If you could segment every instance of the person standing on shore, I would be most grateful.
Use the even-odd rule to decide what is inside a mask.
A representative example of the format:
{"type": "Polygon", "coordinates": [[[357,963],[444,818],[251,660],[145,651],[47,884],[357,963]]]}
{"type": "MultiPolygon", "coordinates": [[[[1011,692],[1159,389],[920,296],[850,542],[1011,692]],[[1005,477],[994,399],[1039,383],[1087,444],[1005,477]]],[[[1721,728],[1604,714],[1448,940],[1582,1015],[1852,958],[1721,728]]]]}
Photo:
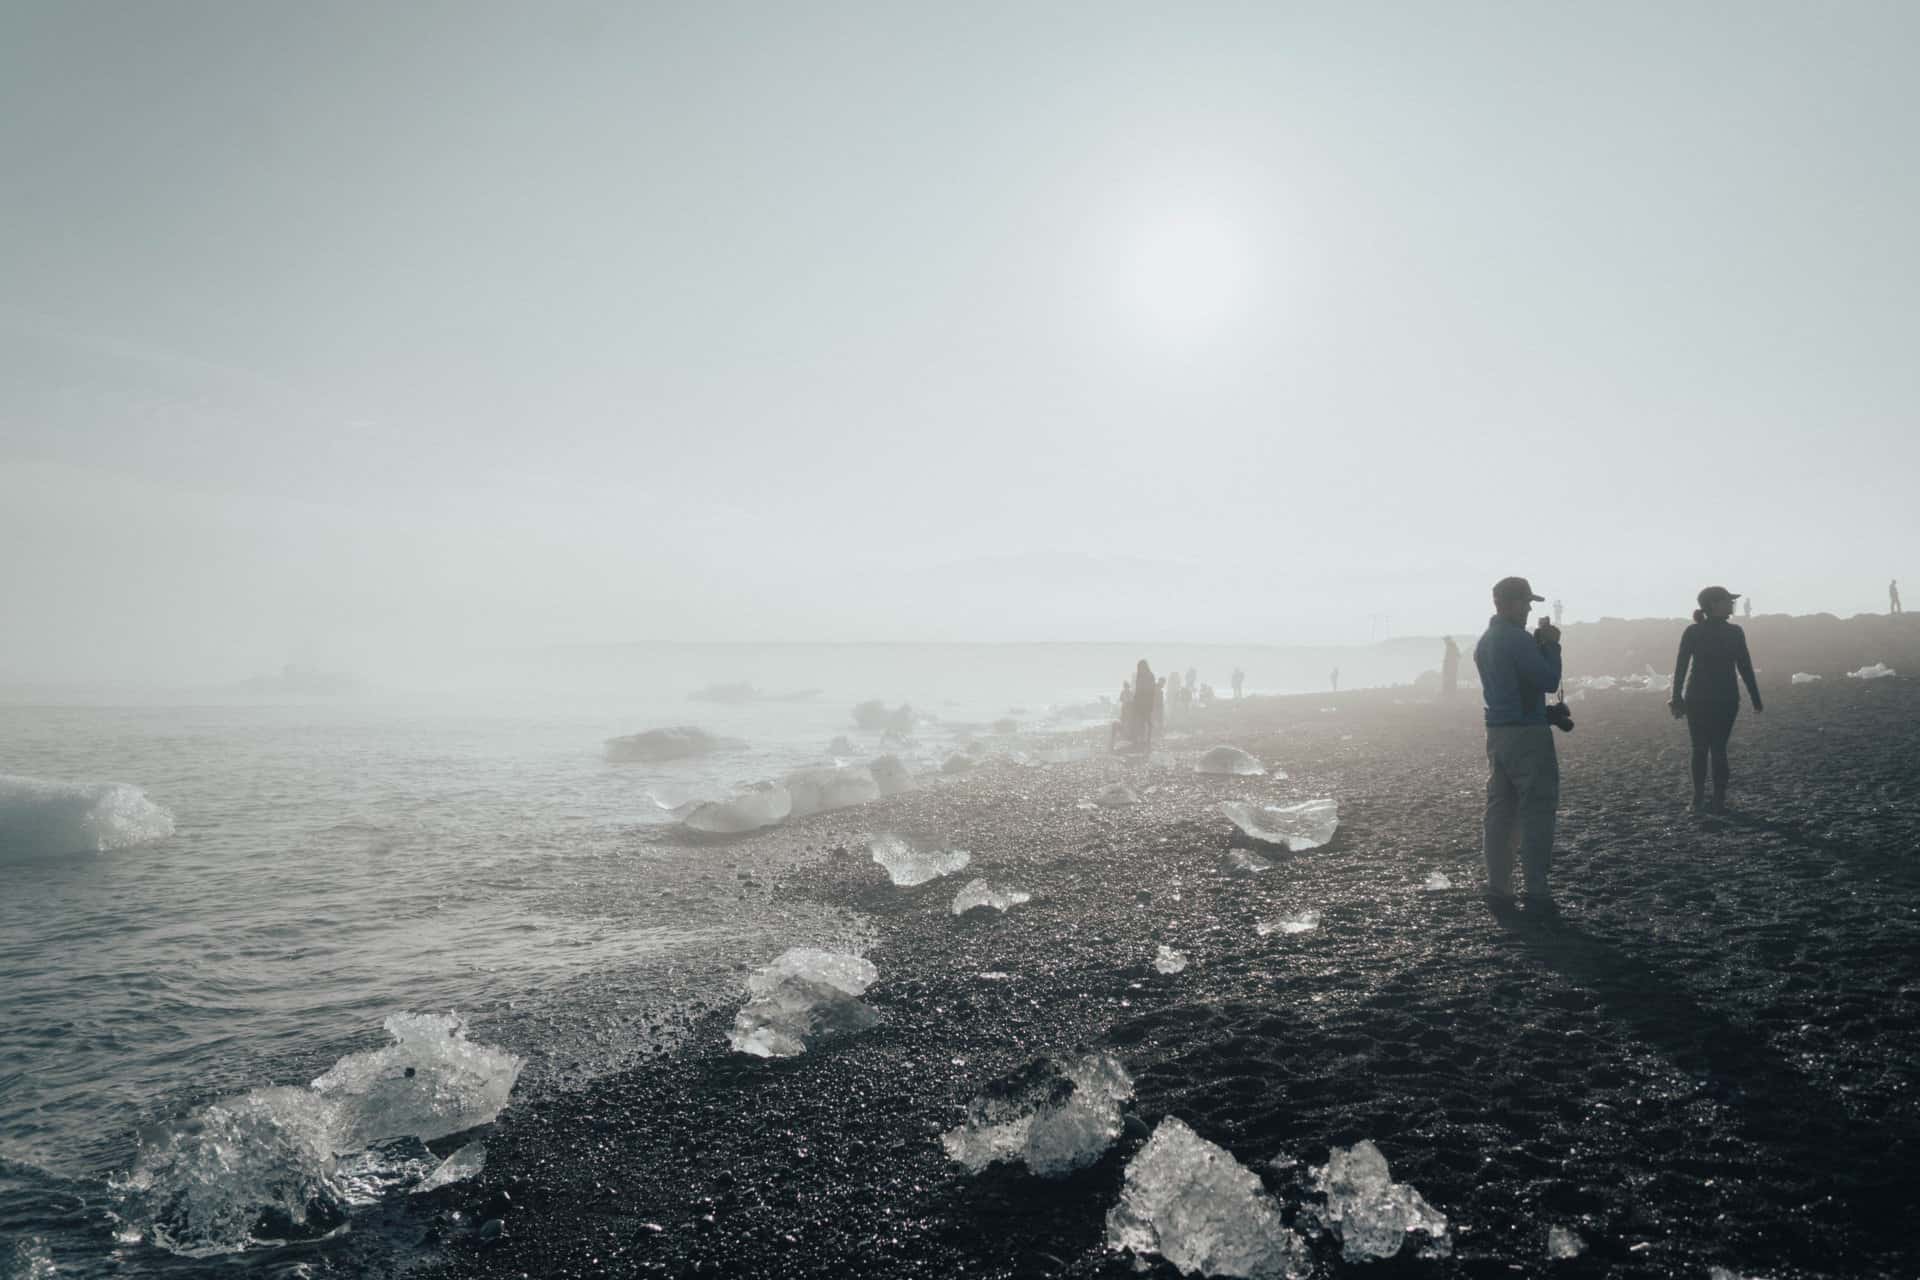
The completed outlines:
{"type": "Polygon", "coordinates": [[[1243,670],[1237,667],[1232,671],[1232,682],[1233,696],[1237,700],[1242,696],[1245,674],[1243,670]]]}
{"type": "Polygon", "coordinates": [[[1329,677],[1331,690],[1337,693],[1339,685],[1339,669],[1337,666],[1331,670],[1329,677]]]}
{"type": "Polygon", "coordinates": [[[1898,586],[1897,579],[1890,580],[1889,589],[1890,613],[1898,615],[1903,612],[1898,586]]]}
{"type": "Polygon", "coordinates": [[[1442,696],[1450,700],[1457,694],[1459,670],[1461,659],[1461,651],[1452,637],[1448,636],[1444,638],[1444,649],[1442,671],[1442,696]]]}
{"type": "Polygon", "coordinates": [[[1755,713],[1764,711],[1743,629],[1730,621],[1738,594],[1712,585],[1698,593],[1694,622],[1683,633],[1678,652],[1670,706],[1674,717],[1687,719],[1691,746],[1692,808],[1697,812],[1706,806],[1705,788],[1710,766],[1713,784],[1712,813],[1724,814],[1729,780],[1728,743],[1739,709],[1739,690],[1734,676],[1744,679],[1755,713]],[[1691,684],[1687,679],[1691,663],[1691,684]]]}
{"type": "Polygon", "coordinates": [[[1476,646],[1475,659],[1483,691],[1489,772],[1483,836],[1489,900],[1496,906],[1513,904],[1512,882],[1516,845],[1523,870],[1529,910],[1549,914],[1555,911],[1548,883],[1559,793],[1557,753],[1545,703],[1546,695],[1562,683],[1560,629],[1543,618],[1533,636],[1525,629],[1533,604],[1543,600],[1523,577],[1507,577],[1493,585],[1495,613],[1476,646]]]}

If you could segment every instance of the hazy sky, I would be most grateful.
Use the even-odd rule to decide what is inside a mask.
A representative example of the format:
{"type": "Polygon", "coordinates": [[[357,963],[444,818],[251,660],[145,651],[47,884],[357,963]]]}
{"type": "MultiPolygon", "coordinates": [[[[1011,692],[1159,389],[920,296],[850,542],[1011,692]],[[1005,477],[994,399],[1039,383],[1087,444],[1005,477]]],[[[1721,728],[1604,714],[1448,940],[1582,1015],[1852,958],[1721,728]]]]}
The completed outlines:
{"type": "Polygon", "coordinates": [[[351,666],[394,647],[649,639],[1147,639],[1332,641],[1480,626],[1491,580],[1518,571],[1579,617],[1684,613],[1707,581],[1753,593],[1760,611],[1878,610],[1895,575],[1920,599],[1920,359],[1919,7],[1913,4],[968,4],[0,3],[0,678],[235,678],[291,660],[351,666]]]}

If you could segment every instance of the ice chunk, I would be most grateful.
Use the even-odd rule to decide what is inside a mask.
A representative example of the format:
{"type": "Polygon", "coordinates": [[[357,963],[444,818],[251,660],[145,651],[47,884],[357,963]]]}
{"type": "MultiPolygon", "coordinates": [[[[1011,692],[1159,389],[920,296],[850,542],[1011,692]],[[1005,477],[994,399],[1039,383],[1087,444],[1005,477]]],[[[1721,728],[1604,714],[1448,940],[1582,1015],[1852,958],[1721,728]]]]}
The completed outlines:
{"type": "Polygon", "coordinates": [[[384,1139],[409,1135],[426,1141],[492,1121],[507,1102],[523,1062],[516,1055],[469,1041],[461,1015],[405,1013],[386,1018],[384,1026],[394,1042],[383,1048],[344,1057],[311,1084],[317,1094],[341,1102],[343,1127],[334,1139],[338,1150],[354,1150],[384,1139]]]}
{"type": "Polygon", "coordinates": [[[121,783],[75,784],[0,773],[0,857],[27,858],[118,850],[164,839],[174,832],[172,812],[152,802],[139,787],[121,783]]]}
{"type": "Polygon", "coordinates": [[[1244,750],[1228,745],[1219,745],[1204,752],[1194,766],[1196,772],[1203,774],[1249,776],[1264,776],[1267,771],[1259,760],[1244,750]]]}
{"type": "Polygon", "coordinates": [[[1586,1246],[1580,1235],[1565,1227],[1557,1224],[1550,1227],[1547,1238],[1546,1252],[1548,1259],[1556,1261],[1574,1258],[1585,1252],[1586,1246]]]}
{"type": "Polygon", "coordinates": [[[1249,877],[1272,869],[1274,864],[1267,859],[1249,851],[1236,849],[1228,852],[1223,860],[1222,866],[1227,874],[1238,877],[1249,877]]]}
{"type": "Polygon", "coordinates": [[[1188,966],[1188,957],[1186,953],[1175,949],[1162,943],[1158,948],[1152,965],[1161,974],[1170,975],[1182,972],[1188,966]]]}
{"type": "Polygon", "coordinates": [[[693,809],[684,819],[684,825],[694,831],[711,834],[740,834],[775,824],[786,818],[792,810],[791,795],[784,786],[771,785],[742,792],[729,800],[704,803],[693,809]]]}
{"type": "Polygon", "coordinates": [[[608,739],[605,743],[606,759],[614,763],[662,762],[710,754],[725,749],[743,748],[746,744],[738,740],[716,736],[696,726],[684,725],[646,730],[636,734],[608,739]]]}
{"type": "Polygon", "coordinates": [[[872,760],[867,767],[877,785],[881,796],[889,796],[912,790],[915,784],[910,773],[897,755],[885,755],[872,760]]]}
{"type": "Polygon", "coordinates": [[[1848,678],[1853,678],[1866,680],[1890,677],[1897,674],[1893,669],[1888,667],[1883,663],[1876,662],[1870,666],[1864,666],[1858,670],[1847,673],[1848,678]]]}
{"type": "Polygon", "coordinates": [[[1426,1234],[1441,1253],[1450,1247],[1448,1220],[1428,1204],[1413,1187],[1392,1181],[1387,1160],[1373,1141],[1364,1140],[1347,1149],[1332,1148],[1327,1164],[1312,1169],[1313,1187],[1326,1197],[1324,1220],[1342,1239],[1344,1257],[1350,1262],[1395,1256],[1413,1231],[1426,1234]]]}
{"type": "Polygon", "coordinates": [[[970,1104],[966,1122],[944,1133],[941,1141],[950,1158],[976,1174],[994,1162],[1024,1162],[1033,1174],[1054,1178],[1095,1163],[1122,1131],[1121,1103],[1132,1097],[1133,1085],[1122,1065],[1110,1055],[1098,1052],[1063,1065],[1049,1060],[1034,1064],[1007,1080],[997,1083],[970,1104]]]}
{"type": "Polygon", "coordinates": [[[1017,890],[992,888],[984,878],[976,878],[965,885],[956,895],[951,906],[952,914],[958,916],[975,909],[990,909],[997,912],[1004,912],[1013,906],[1031,901],[1031,894],[1017,890]]]}
{"type": "Polygon", "coordinates": [[[903,736],[911,733],[914,725],[914,713],[908,703],[889,711],[880,700],[871,700],[859,704],[853,708],[853,717],[857,727],[871,731],[876,730],[903,736]]]}
{"type": "Polygon", "coordinates": [[[143,1140],[132,1171],[113,1182],[124,1218],[140,1235],[176,1253],[199,1257],[242,1250],[255,1244],[313,1238],[343,1223],[346,1207],[434,1177],[437,1163],[449,1179],[482,1157],[477,1144],[469,1144],[449,1162],[436,1162],[419,1142],[487,1123],[505,1106],[521,1066],[518,1056],[467,1040],[460,1015],[407,1014],[386,1019],[392,1045],[342,1058],[308,1088],[266,1088],[206,1105],[181,1122],[143,1140]]]}
{"type": "Polygon", "coordinates": [[[1259,842],[1285,847],[1292,852],[1301,852],[1323,846],[1331,840],[1338,826],[1338,803],[1330,798],[1322,798],[1285,806],[1257,806],[1248,802],[1226,801],[1220,803],[1219,809],[1242,833],[1259,842]]]}
{"type": "Polygon", "coordinates": [[[1294,916],[1286,917],[1274,922],[1259,922],[1256,926],[1257,933],[1263,937],[1277,932],[1284,935],[1296,935],[1317,929],[1322,921],[1321,913],[1314,910],[1306,910],[1294,916]]]}
{"type": "Polygon", "coordinates": [[[746,985],[751,1000],[738,1012],[728,1040],[734,1051],[762,1057],[787,1057],[804,1053],[810,1038],[852,1032],[874,1025],[878,1018],[859,998],[878,977],[876,967],[857,955],[814,948],[791,948],[771,963],[754,971],[746,985]]]}
{"type": "Polygon", "coordinates": [[[1426,891],[1442,891],[1451,889],[1453,885],[1449,877],[1443,872],[1436,870],[1429,874],[1423,886],[1426,891]]]}
{"type": "Polygon", "coordinates": [[[1821,680],[1822,676],[1816,674],[1801,672],[1791,674],[1790,683],[1794,685],[1799,685],[1813,683],[1821,680]]]}
{"type": "Polygon", "coordinates": [[[791,798],[790,817],[798,818],[866,803],[881,797],[881,788],[873,773],[864,766],[849,766],[842,768],[816,768],[797,771],[784,778],[783,783],[791,798]]]}
{"type": "Polygon", "coordinates": [[[1158,1254],[1186,1275],[1250,1277],[1256,1280],[1298,1280],[1312,1274],[1312,1257],[1302,1239],[1283,1224],[1278,1205],[1262,1191],[1258,1177],[1222,1148],[1199,1137],[1178,1117],[1167,1117],[1128,1164],[1120,1200],[1107,1216],[1107,1247],[1140,1255],[1158,1254]]]}
{"type": "Polygon", "coordinates": [[[473,1141],[461,1147],[450,1155],[420,1182],[418,1190],[427,1191],[469,1179],[483,1171],[485,1163],[485,1142],[473,1141]]]}
{"type": "Polygon", "coordinates": [[[941,767],[941,771],[946,774],[954,774],[969,771],[975,767],[975,761],[962,753],[954,753],[949,755],[941,767]]]}
{"type": "Polygon", "coordinates": [[[1101,788],[1093,797],[1093,803],[1102,807],[1124,807],[1139,803],[1139,796],[1123,783],[1112,783],[1101,788]]]}
{"type": "Polygon", "coordinates": [[[972,860],[969,852],[961,850],[923,852],[912,847],[908,842],[895,835],[879,835],[869,841],[872,861],[884,868],[893,884],[902,887],[917,886],[964,869],[972,860]]]}

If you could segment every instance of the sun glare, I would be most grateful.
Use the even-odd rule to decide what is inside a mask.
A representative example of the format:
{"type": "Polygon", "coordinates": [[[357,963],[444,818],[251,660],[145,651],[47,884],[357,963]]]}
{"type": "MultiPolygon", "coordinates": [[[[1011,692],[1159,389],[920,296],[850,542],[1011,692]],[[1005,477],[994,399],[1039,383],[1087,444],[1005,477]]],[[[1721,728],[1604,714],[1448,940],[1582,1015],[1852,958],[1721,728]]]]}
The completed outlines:
{"type": "Polygon", "coordinates": [[[1253,254],[1243,229],[1219,211],[1190,209],[1163,214],[1142,222],[1125,241],[1117,268],[1124,309],[1149,338],[1162,345],[1184,351],[1208,346],[1223,338],[1243,312],[1252,290],[1253,254]]]}

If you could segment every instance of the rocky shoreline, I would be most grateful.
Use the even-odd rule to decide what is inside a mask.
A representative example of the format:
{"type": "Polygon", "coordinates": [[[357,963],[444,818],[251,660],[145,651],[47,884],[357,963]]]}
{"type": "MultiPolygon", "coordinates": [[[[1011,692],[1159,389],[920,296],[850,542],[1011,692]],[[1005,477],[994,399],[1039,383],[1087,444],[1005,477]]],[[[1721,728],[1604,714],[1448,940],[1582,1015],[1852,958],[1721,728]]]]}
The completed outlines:
{"type": "Polygon", "coordinates": [[[578,1092],[516,1103],[494,1128],[480,1178],[416,1198],[446,1277],[1134,1275],[1134,1261],[1104,1243],[1126,1163],[1163,1119],[1175,1116],[1255,1172],[1326,1274],[1362,1264],[1381,1274],[1850,1276],[1911,1275],[1920,1256],[1906,1221],[1920,1130],[1920,680],[1770,689],[1766,717],[1744,719],[1735,737],[1736,811],[1723,821],[1684,813],[1685,733],[1647,692],[1592,696],[1562,748],[1566,782],[1556,879],[1565,914],[1557,923],[1491,913],[1480,897],[1477,842],[1483,767],[1475,707],[1391,691],[1231,703],[1151,763],[1106,756],[1032,768],[1000,760],[900,795],[702,849],[770,893],[842,905],[870,920],[876,1025],[771,1061],[728,1051],[732,1007],[707,1012],[683,1048],[578,1092]],[[1092,1167],[1052,1180],[1003,1164],[971,1175],[939,1141],[991,1083],[1092,1049],[1111,1053],[1133,1077],[1120,1138],[1092,1167]],[[1364,1138],[1451,1223],[1451,1255],[1352,1265],[1320,1224],[1309,1169],[1364,1138]],[[1336,799],[1342,821],[1332,843],[1249,870],[1218,801],[1288,802],[1336,799]],[[967,871],[902,889],[866,854],[879,832],[971,851],[967,871]],[[1007,913],[951,914],[952,896],[974,874],[1033,895],[1007,913]],[[1191,761],[1216,742],[1244,747],[1286,778],[1199,776],[1191,761]],[[1087,803],[1114,781],[1140,796],[1134,806],[1087,803]],[[1161,946],[1185,954],[1180,973],[1155,968],[1161,946]],[[1550,1230],[1584,1251],[1550,1261],[1550,1230]],[[1259,928],[1312,911],[1317,928],[1259,928]]]}

